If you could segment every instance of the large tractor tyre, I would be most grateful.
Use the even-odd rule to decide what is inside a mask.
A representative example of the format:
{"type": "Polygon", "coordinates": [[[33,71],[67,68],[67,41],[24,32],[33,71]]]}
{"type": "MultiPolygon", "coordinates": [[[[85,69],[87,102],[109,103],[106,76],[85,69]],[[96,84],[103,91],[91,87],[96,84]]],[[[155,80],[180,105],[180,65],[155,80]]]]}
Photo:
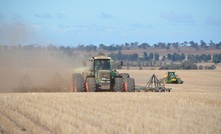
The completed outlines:
{"type": "Polygon", "coordinates": [[[126,82],[127,78],[131,78],[130,77],[128,73],[120,73],[120,75],[123,79],[124,82],[126,82]]]}
{"type": "Polygon", "coordinates": [[[125,87],[124,91],[127,92],[135,92],[135,82],[134,78],[128,78],[124,85],[125,86],[124,89],[125,87]]]}
{"type": "Polygon", "coordinates": [[[71,87],[71,91],[76,92],[84,92],[85,91],[85,87],[84,80],[82,75],[77,73],[78,74],[73,74],[72,76],[71,87]]]}
{"type": "Polygon", "coordinates": [[[114,90],[117,92],[123,92],[124,90],[124,83],[122,78],[118,77],[115,78],[114,90]]]}
{"type": "Polygon", "coordinates": [[[96,83],[95,78],[91,77],[90,77],[86,79],[85,88],[86,86],[86,92],[95,92],[96,90],[96,83]]]}

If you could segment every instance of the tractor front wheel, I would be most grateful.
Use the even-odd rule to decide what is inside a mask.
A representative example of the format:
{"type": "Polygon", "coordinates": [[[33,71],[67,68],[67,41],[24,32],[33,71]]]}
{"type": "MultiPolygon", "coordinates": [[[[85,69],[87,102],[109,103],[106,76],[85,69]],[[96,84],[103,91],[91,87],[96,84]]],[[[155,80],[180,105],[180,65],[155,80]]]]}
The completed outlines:
{"type": "Polygon", "coordinates": [[[78,74],[74,74],[72,75],[71,86],[71,91],[74,92],[84,92],[85,91],[85,87],[84,80],[82,75],[77,73],[78,74]]]}
{"type": "Polygon", "coordinates": [[[124,83],[122,78],[118,77],[115,78],[114,90],[117,92],[123,92],[124,90],[124,83]]]}
{"type": "Polygon", "coordinates": [[[125,92],[135,92],[135,80],[132,78],[127,78],[127,79],[124,85],[126,86],[124,87],[125,89],[124,88],[125,92]]]}
{"type": "Polygon", "coordinates": [[[95,92],[96,90],[96,83],[95,78],[91,77],[90,77],[86,79],[86,83],[85,84],[87,93],[88,92],[95,92]]]}

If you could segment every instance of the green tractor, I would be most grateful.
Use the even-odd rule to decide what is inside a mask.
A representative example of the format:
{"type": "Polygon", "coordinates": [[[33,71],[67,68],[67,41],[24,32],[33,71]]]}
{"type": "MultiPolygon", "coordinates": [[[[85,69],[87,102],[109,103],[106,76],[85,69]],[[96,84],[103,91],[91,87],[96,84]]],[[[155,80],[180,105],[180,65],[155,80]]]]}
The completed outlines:
{"type": "Polygon", "coordinates": [[[167,72],[164,76],[164,83],[167,84],[182,84],[185,82],[182,80],[180,80],[182,79],[177,76],[179,75],[175,75],[175,72],[167,72]]]}
{"type": "MultiPolygon", "coordinates": [[[[103,91],[107,91],[126,92],[134,92],[135,90],[135,81],[132,77],[131,79],[129,75],[130,74],[124,73],[121,74],[114,69],[113,68],[113,60],[111,60],[111,58],[104,55],[100,55],[90,58],[91,64],[90,68],[85,70],[82,74],[78,73],[76,73],[72,74],[71,87],[71,91],[74,92],[88,92],[103,91]]],[[[84,66],[86,66],[86,62],[84,62],[84,66]]],[[[121,61],[121,67],[123,63],[121,61]]]]}

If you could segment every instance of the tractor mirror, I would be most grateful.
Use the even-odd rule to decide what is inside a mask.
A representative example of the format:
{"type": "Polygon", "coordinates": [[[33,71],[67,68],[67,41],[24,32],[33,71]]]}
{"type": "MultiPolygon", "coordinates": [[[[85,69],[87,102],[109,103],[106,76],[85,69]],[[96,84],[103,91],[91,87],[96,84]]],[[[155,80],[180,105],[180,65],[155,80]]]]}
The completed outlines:
{"type": "Polygon", "coordinates": [[[83,62],[83,66],[86,66],[86,62],[84,60],[83,62]]]}

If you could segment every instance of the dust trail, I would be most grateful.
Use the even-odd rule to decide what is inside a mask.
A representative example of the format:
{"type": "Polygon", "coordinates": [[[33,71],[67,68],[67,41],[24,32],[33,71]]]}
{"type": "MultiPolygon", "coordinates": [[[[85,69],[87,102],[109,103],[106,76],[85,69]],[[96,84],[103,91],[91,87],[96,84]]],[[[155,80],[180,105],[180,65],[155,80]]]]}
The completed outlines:
{"type": "Polygon", "coordinates": [[[42,48],[43,49],[36,50],[36,48],[33,50],[29,48],[29,50],[25,50],[24,48],[20,49],[19,48],[13,49],[3,49],[1,46],[0,49],[0,92],[10,92],[14,89],[12,88],[18,87],[21,80],[27,74],[29,78],[32,83],[33,87],[47,87],[56,83],[56,82],[55,78],[59,76],[60,77],[56,79],[63,79],[64,86],[68,88],[69,87],[70,75],[72,69],[72,72],[74,68],[77,68],[82,66],[83,57],[79,54],[77,53],[73,56],[68,56],[61,51],[59,50],[46,50],[42,48]]]}

